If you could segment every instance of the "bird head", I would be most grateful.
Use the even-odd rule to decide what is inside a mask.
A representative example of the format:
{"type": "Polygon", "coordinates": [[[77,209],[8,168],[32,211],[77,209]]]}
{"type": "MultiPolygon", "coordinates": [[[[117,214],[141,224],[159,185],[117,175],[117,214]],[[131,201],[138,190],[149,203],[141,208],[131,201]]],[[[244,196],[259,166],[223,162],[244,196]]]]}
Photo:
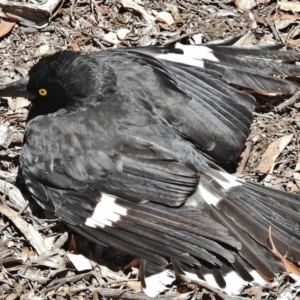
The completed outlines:
{"type": "Polygon", "coordinates": [[[0,97],[24,97],[29,99],[32,103],[29,120],[39,115],[44,115],[48,114],[61,115],[75,111],[87,109],[87,107],[96,106],[102,101],[106,100],[115,91],[116,81],[115,75],[110,65],[96,56],[80,52],[63,51],[43,58],[35,65],[30,70],[27,76],[0,89],[0,97]]]}

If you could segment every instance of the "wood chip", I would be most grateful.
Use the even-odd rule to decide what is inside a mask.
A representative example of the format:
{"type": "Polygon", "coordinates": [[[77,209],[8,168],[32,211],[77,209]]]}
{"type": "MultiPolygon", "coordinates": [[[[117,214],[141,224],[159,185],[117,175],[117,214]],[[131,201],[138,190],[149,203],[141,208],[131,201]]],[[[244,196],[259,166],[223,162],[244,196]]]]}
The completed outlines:
{"type": "Polygon", "coordinates": [[[139,281],[129,281],[125,283],[127,284],[126,285],[135,291],[142,291],[141,282],[139,281]]]}
{"type": "Polygon", "coordinates": [[[4,215],[12,221],[15,225],[23,234],[39,255],[47,251],[47,249],[44,244],[43,239],[40,233],[30,224],[29,224],[21,218],[19,214],[13,210],[7,207],[0,205],[0,213],[4,215]]]}
{"type": "Polygon", "coordinates": [[[5,125],[0,125],[0,146],[6,149],[8,148],[11,143],[11,142],[13,139],[14,132],[9,126],[5,125]]]}
{"type": "Polygon", "coordinates": [[[49,50],[49,46],[47,45],[43,45],[39,47],[39,52],[40,54],[44,54],[48,52],[49,50]]]}
{"type": "Polygon", "coordinates": [[[103,36],[103,40],[109,42],[111,44],[116,45],[120,43],[120,42],[117,37],[117,34],[112,32],[110,32],[108,33],[103,36]]]}
{"type": "Polygon", "coordinates": [[[40,5],[28,3],[8,1],[6,0],[0,0],[0,7],[2,8],[2,12],[9,18],[17,20],[21,23],[26,26],[30,26],[32,27],[39,28],[43,27],[47,25],[51,16],[55,14],[56,10],[60,5],[62,1],[60,0],[47,0],[44,4],[40,5]]]}
{"type": "Polygon", "coordinates": [[[92,267],[90,261],[82,255],[80,253],[80,255],[68,253],[67,256],[68,258],[72,263],[76,269],[76,270],[80,272],[81,271],[92,270],[92,267]]]}
{"type": "Polygon", "coordinates": [[[296,1],[290,1],[292,2],[284,1],[279,1],[277,4],[279,9],[286,11],[291,11],[295,13],[296,12],[300,12],[300,2],[296,1]]]}
{"type": "Polygon", "coordinates": [[[163,11],[159,13],[156,17],[155,21],[158,23],[165,23],[170,26],[171,25],[174,23],[174,20],[171,14],[167,12],[163,11]]]}

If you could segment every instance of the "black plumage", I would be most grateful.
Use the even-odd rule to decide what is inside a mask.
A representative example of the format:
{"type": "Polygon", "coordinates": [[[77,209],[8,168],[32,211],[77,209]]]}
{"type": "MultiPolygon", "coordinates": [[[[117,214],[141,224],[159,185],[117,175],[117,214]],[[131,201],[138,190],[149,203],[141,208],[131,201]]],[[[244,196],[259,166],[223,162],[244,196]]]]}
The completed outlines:
{"type": "Polygon", "coordinates": [[[175,47],[149,47],[106,51],[97,53],[61,52],[42,59],[30,70],[28,79],[1,89],[0,96],[26,95],[32,102],[25,133],[25,140],[20,159],[21,171],[32,197],[44,208],[52,212],[76,231],[94,241],[114,247],[141,258],[143,289],[152,297],[164,290],[162,279],[156,291],[151,290],[151,284],[157,284],[155,273],[162,272],[168,285],[172,282],[172,265],[176,273],[208,280],[208,274],[215,278],[215,286],[226,287],[226,274],[233,270],[245,280],[251,281],[253,268],[264,278],[270,280],[285,269],[281,262],[270,250],[268,231],[272,226],[272,238],[280,253],[285,254],[293,261],[300,261],[299,219],[300,197],[247,183],[224,172],[218,165],[236,160],[243,149],[253,117],[255,98],[228,85],[225,81],[260,92],[291,93],[300,89],[296,83],[272,77],[273,73],[284,77],[300,75],[298,67],[271,62],[269,66],[264,57],[291,61],[300,58],[297,53],[283,52],[271,46],[247,48],[216,45],[193,47],[193,53],[202,49],[209,54],[208,58],[202,57],[202,67],[189,64],[194,57],[185,59],[185,46],[175,47]],[[180,56],[179,62],[164,60],[168,54],[180,56]],[[267,69],[257,79],[250,74],[267,69]],[[227,54],[236,56],[232,61],[227,54]],[[163,61],[148,55],[159,56],[163,61]]]}

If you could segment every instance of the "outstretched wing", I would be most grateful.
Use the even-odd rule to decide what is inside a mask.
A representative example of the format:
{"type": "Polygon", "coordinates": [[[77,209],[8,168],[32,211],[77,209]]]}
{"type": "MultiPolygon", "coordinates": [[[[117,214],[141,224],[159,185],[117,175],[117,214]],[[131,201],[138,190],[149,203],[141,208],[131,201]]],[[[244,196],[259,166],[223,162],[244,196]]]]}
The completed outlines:
{"type": "Polygon", "coordinates": [[[218,73],[214,71],[209,71],[196,66],[189,66],[179,63],[160,61],[142,53],[137,53],[126,49],[109,51],[97,55],[103,56],[112,61],[118,56],[123,58],[125,62],[114,61],[114,66],[120,82],[124,85],[130,83],[131,92],[136,95],[142,91],[152,102],[176,132],[192,143],[207,156],[218,163],[227,163],[238,158],[244,147],[253,118],[252,112],[255,105],[255,99],[251,96],[234,89],[223,81],[218,73]]]}
{"type": "Polygon", "coordinates": [[[134,48],[133,51],[146,53],[164,61],[179,63],[195,67],[202,68],[208,71],[214,71],[218,73],[224,81],[257,93],[276,95],[281,94],[287,95],[292,94],[299,90],[300,86],[295,80],[300,76],[300,66],[292,63],[299,61],[300,57],[299,52],[293,51],[281,51],[282,45],[272,45],[242,46],[218,44],[184,45],[177,43],[177,44],[166,46],[153,46],[134,48]]]}
{"type": "MultiPolygon", "coordinates": [[[[28,123],[26,130],[27,140],[22,151],[21,162],[22,173],[30,192],[39,203],[78,231],[90,238],[125,251],[161,265],[168,265],[168,256],[187,264],[200,265],[197,259],[205,260],[211,265],[221,265],[220,259],[216,257],[216,254],[230,262],[234,261],[233,254],[217,242],[239,249],[240,244],[227,234],[226,228],[200,213],[194,208],[184,206],[185,201],[195,193],[199,180],[199,173],[196,167],[179,155],[172,150],[133,135],[127,135],[118,129],[120,125],[115,120],[104,118],[105,112],[95,110],[62,118],[38,117],[28,123]],[[110,134],[103,132],[106,127],[110,126],[110,134]],[[97,128],[92,125],[97,119],[97,128]]],[[[191,145],[184,143],[187,152],[196,151],[191,145]]],[[[159,123],[155,129],[159,131],[159,123]]]]}

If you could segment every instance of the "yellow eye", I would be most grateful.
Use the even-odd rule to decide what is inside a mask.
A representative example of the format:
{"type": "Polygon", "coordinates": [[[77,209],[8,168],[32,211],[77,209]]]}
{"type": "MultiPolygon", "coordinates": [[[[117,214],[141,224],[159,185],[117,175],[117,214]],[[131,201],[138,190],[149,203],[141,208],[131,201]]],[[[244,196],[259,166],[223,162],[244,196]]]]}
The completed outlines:
{"type": "Polygon", "coordinates": [[[41,96],[46,96],[47,94],[47,90],[43,88],[40,88],[42,89],[38,89],[40,90],[38,91],[41,96]]]}

